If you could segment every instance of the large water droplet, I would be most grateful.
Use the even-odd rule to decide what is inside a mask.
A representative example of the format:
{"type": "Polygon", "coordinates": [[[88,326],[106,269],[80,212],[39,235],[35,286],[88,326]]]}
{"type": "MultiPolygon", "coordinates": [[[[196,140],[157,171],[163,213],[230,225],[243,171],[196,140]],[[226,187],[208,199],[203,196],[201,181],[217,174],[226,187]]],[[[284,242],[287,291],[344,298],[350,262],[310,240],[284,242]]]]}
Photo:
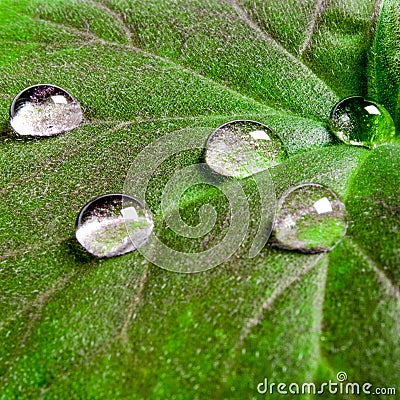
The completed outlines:
{"type": "Polygon", "coordinates": [[[81,123],[83,116],[80,105],[75,98],[62,88],[48,84],[41,84],[26,88],[15,97],[10,108],[10,123],[15,132],[20,135],[33,136],[53,136],[74,129],[81,123]]]}
{"type": "Polygon", "coordinates": [[[125,254],[143,246],[151,235],[153,228],[153,221],[151,213],[144,203],[133,197],[120,194],[107,194],[96,198],[85,205],[82,209],[78,217],[76,227],[76,237],[78,241],[88,252],[97,257],[110,257],[125,254]]]}
{"type": "Polygon", "coordinates": [[[206,163],[216,172],[222,175],[243,178],[249,176],[278,164],[286,158],[286,152],[280,139],[272,130],[265,125],[257,122],[245,120],[236,120],[224,124],[215,130],[210,136],[206,145],[206,163]]]}
{"type": "Polygon", "coordinates": [[[317,184],[302,184],[302,185],[292,188],[282,197],[279,203],[273,230],[273,241],[276,246],[290,250],[296,250],[305,253],[312,253],[325,252],[331,250],[341,239],[346,233],[347,227],[345,206],[339,199],[336,194],[329,189],[317,184]]]}
{"type": "Polygon", "coordinates": [[[354,96],[342,100],[335,105],[332,111],[330,124],[332,132],[341,140],[347,144],[373,148],[380,144],[391,141],[395,134],[395,126],[392,118],[389,113],[383,106],[371,101],[366,100],[359,96],[354,96]]]}

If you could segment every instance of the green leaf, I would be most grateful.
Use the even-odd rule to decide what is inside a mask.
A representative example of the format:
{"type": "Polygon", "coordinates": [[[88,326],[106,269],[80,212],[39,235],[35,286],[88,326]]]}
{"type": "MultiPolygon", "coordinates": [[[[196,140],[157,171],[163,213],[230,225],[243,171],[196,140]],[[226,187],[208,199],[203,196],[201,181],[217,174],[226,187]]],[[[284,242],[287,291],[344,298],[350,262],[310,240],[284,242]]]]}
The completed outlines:
{"type": "MultiPolygon", "coordinates": [[[[3,204],[0,213],[0,275],[1,279],[0,326],[0,398],[169,399],[258,398],[257,385],[262,381],[296,383],[336,381],[338,371],[347,372],[349,382],[371,382],[374,387],[399,387],[400,261],[399,173],[400,145],[384,145],[372,151],[338,144],[327,128],[331,107],[342,97],[361,94],[384,104],[399,126],[399,44],[400,20],[396,1],[349,0],[223,1],[202,0],[178,1],[55,0],[0,1],[0,191],[3,204]],[[281,137],[290,157],[271,171],[259,174],[262,179],[271,175],[277,197],[298,183],[311,182],[327,185],[340,196],[348,208],[349,228],[345,239],[330,253],[307,255],[266,246],[255,259],[247,256],[259,223],[261,198],[253,178],[241,182],[252,218],[242,247],[219,267],[197,274],[177,274],[154,266],[137,251],[117,258],[97,260],[85,253],[74,239],[75,219],[81,207],[94,196],[123,190],[127,171],[141,151],[165,135],[202,130],[206,136],[222,123],[236,119],[251,119],[267,124],[281,137]],[[28,85],[49,82],[65,88],[81,102],[85,117],[83,125],[71,132],[43,140],[21,140],[10,133],[8,109],[14,95],[28,85]]],[[[217,244],[225,233],[229,203],[218,190],[205,186],[186,192],[179,208],[186,223],[197,225],[201,206],[211,203],[218,213],[216,228],[198,241],[184,238],[164,228],[162,238],[171,246],[185,253],[217,244]]],[[[189,164],[204,162],[200,151],[190,151],[165,160],[148,189],[149,202],[158,222],[160,198],[165,184],[175,171],[189,164]]],[[[321,398],[317,395],[297,396],[302,398],[321,398]]]]}
{"type": "Polygon", "coordinates": [[[400,106],[400,99],[399,95],[400,85],[400,68],[399,64],[400,44],[400,17],[397,2],[388,0],[383,3],[377,27],[375,42],[373,49],[373,64],[375,79],[375,96],[392,114],[394,118],[397,130],[400,128],[399,110],[400,106]]]}

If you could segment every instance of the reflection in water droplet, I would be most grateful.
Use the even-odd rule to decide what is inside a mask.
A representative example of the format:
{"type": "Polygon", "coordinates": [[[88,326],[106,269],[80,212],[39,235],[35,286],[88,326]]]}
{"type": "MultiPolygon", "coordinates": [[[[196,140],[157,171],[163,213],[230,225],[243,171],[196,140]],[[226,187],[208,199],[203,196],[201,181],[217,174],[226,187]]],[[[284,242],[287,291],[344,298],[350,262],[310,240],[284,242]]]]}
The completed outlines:
{"type": "Polygon", "coordinates": [[[83,118],[82,110],[78,101],[62,88],[52,85],[46,84],[42,84],[26,88],[15,97],[10,108],[10,123],[15,132],[20,135],[33,136],[53,136],[76,128],[81,122],[83,118]]]}
{"type": "Polygon", "coordinates": [[[346,233],[347,227],[345,206],[338,198],[336,194],[329,189],[317,184],[305,184],[292,188],[283,196],[279,203],[273,230],[274,240],[274,245],[289,250],[296,250],[305,253],[315,253],[329,251],[334,247],[346,233]]]}
{"type": "Polygon", "coordinates": [[[380,144],[388,142],[392,140],[395,134],[395,126],[392,118],[389,113],[383,106],[358,96],[344,99],[337,103],[332,111],[330,124],[332,132],[341,140],[348,144],[373,148],[380,144]]]}
{"type": "Polygon", "coordinates": [[[210,168],[222,175],[243,178],[249,176],[278,164],[286,158],[286,152],[283,147],[282,143],[276,134],[266,126],[258,122],[243,120],[239,120],[226,123],[215,130],[210,136],[206,145],[206,162],[210,168]]]}
{"type": "Polygon", "coordinates": [[[153,228],[153,221],[151,213],[143,203],[134,197],[120,194],[108,194],[96,198],[85,205],[78,216],[76,230],[76,237],[78,241],[88,252],[97,257],[110,257],[125,254],[143,246],[151,235],[153,228]]]}

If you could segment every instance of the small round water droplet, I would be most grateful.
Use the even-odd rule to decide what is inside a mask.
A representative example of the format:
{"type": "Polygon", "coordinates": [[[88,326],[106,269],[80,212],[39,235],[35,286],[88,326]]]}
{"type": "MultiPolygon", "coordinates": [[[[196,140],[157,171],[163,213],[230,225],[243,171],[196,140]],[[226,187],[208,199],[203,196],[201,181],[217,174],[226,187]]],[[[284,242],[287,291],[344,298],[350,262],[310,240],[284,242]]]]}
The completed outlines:
{"type": "Polygon", "coordinates": [[[121,255],[132,251],[143,246],[151,235],[153,228],[153,221],[151,213],[144,203],[133,197],[120,194],[106,194],[98,197],[92,200],[83,207],[78,217],[76,227],[76,237],[79,243],[90,253],[95,256],[100,258],[121,255]]]}
{"type": "Polygon", "coordinates": [[[289,190],[281,199],[279,203],[273,230],[273,240],[275,245],[282,248],[290,250],[296,250],[305,253],[312,253],[325,252],[331,250],[341,239],[346,233],[347,227],[345,206],[339,199],[336,194],[329,189],[317,184],[302,184],[289,190]]]}
{"type": "Polygon", "coordinates": [[[71,130],[79,126],[83,118],[82,110],[79,103],[75,98],[62,88],[48,84],[41,84],[29,87],[20,92],[14,99],[10,108],[10,123],[15,132],[20,135],[31,136],[39,136],[44,137],[57,135],[71,130]]]}
{"type": "Polygon", "coordinates": [[[222,175],[242,178],[250,176],[256,173],[278,164],[286,158],[286,152],[280,139],[272,130],[265,125],[254,121],[244,120],[236,120],[224,124],[215,130],[208,139],[206,146],[206,152],[205,159],[210,168],[222,175]]]}
{"type": "Polygon", "coordinates": [[[362,146],[373,148],[380,144],[386,143],[392,140],[395,134],[395,126],[392,118],[388,111],[383,106],[371,101],[366,100],[360,96],[354,96],[342,100],[335,105],[332,111],[330,119],[330,124],[332,132],[341,140],[347,144],[362,146]]]}

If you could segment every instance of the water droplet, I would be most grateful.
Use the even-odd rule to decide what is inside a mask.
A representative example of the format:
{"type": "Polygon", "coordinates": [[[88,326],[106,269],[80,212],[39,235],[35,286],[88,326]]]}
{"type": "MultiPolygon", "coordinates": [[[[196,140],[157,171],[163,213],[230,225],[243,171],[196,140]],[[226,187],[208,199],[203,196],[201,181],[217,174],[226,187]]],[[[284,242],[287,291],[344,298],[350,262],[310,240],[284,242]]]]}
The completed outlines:
{"type": "Polygon", "coordinates": [[[273,230],[273,244],[279,247],[290,250],[296,250],[305,253],[312,253],[325,252],[331,250],[341,239],[345,235],[347,228],[345,205],[341,202],[336,194],[326,187],[316,184],[303,184],[296,187],[292,188],[283,196],[279,202],[273,230]]]}
{"type": "Polygon", "coordinates": [[[380,144],[386,143],[392,140],[395,134],[395,126],[392,118],[389,113],[383,106],[371,101],[366,100],[362,97],[358,96],[354,96],[342,100],[335,105],[332,111],[330,125],[333,132],[339,139],[348,144],[373,148],[380,144]]]}
{"type": "Polygon", "coordinates": [[[14,99],[10,108],[10,123],[15,132],[20,135],[45,137],[57,135],[75,128],[81,123],[83,116],[79,102],[75,98],[62,88],[48,84],[41,84],[29,87],[20,92],[14,99]]]}
{"type": "Polygon", "coordinates": [[[125,254],[143,246],[151,235],[153,228],[153,221],[151,213],[144,203],[133,197],[120,194],[106,194],[98,197],[92,200],[83,207],[78,217],[76,227],[76,237],[78,241],[88,252],[97,257],[110,257],[125,254]]]}
{"type": "Polygon", "coordinates": [[[206,161],[210,168],[222,175],[242,178],[250,176],[256,173],[278,164],[286,158],[286,152],[280,139],[272,130],[265,125],[257,122],[245,120],[236,120],[224,124],[215,130],[208,139],[206,146],[206,161]]]}

